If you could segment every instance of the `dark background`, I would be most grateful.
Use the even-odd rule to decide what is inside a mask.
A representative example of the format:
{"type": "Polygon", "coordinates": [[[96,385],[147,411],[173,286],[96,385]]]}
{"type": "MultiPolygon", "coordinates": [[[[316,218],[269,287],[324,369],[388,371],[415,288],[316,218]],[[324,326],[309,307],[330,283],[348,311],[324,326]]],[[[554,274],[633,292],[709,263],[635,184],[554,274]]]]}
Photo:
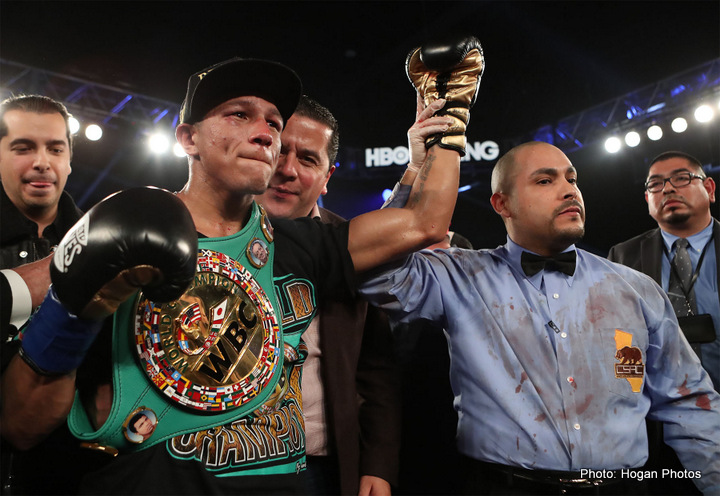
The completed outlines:
{"type": "MultiPolygon", "coordinates": [[[[491,1],[464,2],[410,1],[386,2],[256,1],[44,2],[3,0],[0,6],[0,58],[179,103],[183,99],[187,76],[209,65],[234,56],[264,57],[280,61],[294,68],[303,80],[305,92],[330,108],[341,122],[340,168],[333,177],[324,205],[348,217],[379,206],[381,190],[391,187],[404,168],[396,166],[368,172],[355,162],[365,148],[405,145],[405,133],[414,120],[414,91],[403,72],[407,51],[435,35],[461,31],[475,34],[483,44],[487,65],[468,132],[469,141],[496,140],[504,154],[511,141],[538,128],[720,57],[720,1],[549,2],[491,1]]],[[[578,171],[588,215],[585,247],[603,255],[611,245],[655,226],[647,212],[642,189],[648,159],[667,149],[681,149],[697,156],[716,178],[720,160],[720,129],[717,116],[712,125],[692,125],[684,135],[672,135],[662,141],[608,155],[597,142],[569,155],[578,171]]],[[[186,179],[187,168],[185,159],[152,157],[144,150],[142,123],[111,127],[99,143],[78,138],[68,190],[78,200],[100,175],[103,179],[82,206],[86,209],[112,191],[139,184],[151,184],[178,190],[186,179]]],[[[468,237],[476,247],[493,247],[505,241],[501,219],[490,208],[488,179],[493,162],[463,165],[463,181],[475,187],[459,195],[452,228],[468,237]]]]}

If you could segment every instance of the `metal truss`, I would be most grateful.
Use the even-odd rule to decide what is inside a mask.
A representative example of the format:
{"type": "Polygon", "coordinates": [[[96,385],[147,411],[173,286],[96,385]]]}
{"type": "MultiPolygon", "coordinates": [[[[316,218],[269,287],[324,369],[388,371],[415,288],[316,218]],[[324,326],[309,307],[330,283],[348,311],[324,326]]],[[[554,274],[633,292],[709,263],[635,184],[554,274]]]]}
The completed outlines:
{"type": "Polygon", "coordinates": [[[32,67],[0,58],[0,98],[4,99],[13,94],[42,94],[63,102],[71,113],[77,117],[96,121],[112,127],[120,121],[145,124],[149,127],[166,126],[173,130],[179,118],[180,105],[119,88],[45,70],[32,67]]]}
{"type": "MultiPolygon", "coordinates": [[[[568,154],[614,134],[619,134],[634,129],[639,130],[655,122],[662,123],[684,113],[704,100],[711,100],[716,103],[720,97],[720,58],[719,58],[562,119],[553,124],[540,127],[514,139],[503,140],[505,149],[529,140],[539,140],[554,144],[568,154]]],[[[172,131],[179,120],[180,104],[147,96],[127,90],[37,68],[0,58],[0,100],[14,94],[44,94],[64,103],[73,114],[82,120],[90,120],[112,127],[118,127],[121,122],[132,124],[138,129],[165,127],[172,131]]],[[[361,167],[340,170],[338,175],[364,176],[369,179],[397,173],[395,167],[380,168],[370,172],[361,167]]],[[[99,182],[106,179],[112,168],[128,149],[122,148],[109,162],[92,185],[85,191],[83,200],[92,195],[99,182]]],[[[463,182],[476,184],[488,180],[489,168],[478,170],[465,168],[463,182]]],[[[343,152],[345,161],[361,163],[363,151],[345,148],[343,152]]]]}
{"type": "Polygon", "coordinates": [[[514,145],[530,140],[539,140],[553,144],[566,153],[576,151],[585,146],[608,137],[613,133],[620,133],[655,123],[659,124],[682,114],[706,100],[712,100],[716,106],[720,95],[720,58],[718,58],[640,89],[562,119],[554,124],[541,127],[511,141],[514,145]]]}

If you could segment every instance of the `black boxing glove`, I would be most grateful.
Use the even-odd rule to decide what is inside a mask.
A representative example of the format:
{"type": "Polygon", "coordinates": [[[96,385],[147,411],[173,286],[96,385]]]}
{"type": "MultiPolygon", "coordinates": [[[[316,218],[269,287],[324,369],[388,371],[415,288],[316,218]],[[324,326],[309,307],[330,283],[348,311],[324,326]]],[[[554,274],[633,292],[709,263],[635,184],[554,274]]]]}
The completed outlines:
{"type": "Polygon", "coordinates": [[[427,149],[437,143],[441,147],[458,151],[461,156],[465,156],[466,140],[465,132],[469,119],[469,110],[475,102],[479,85],[485,66],[482,48],[478,39],[472,36],[466,36],[445,41],[429,42],[409,53],[406,59],[406,73],[424,101],[425,107],[437,99],[446,99],[446,105],[434,115],[448,115],[455,121],[445,133],[431,135],[426,140],[427,149]]]}
{"type": "Polygon", "coordinates": [[[161,302],[178,299],[191,283],[195,274],[198,240],[192,217],[181,200],[169,192],[161,189],[149,187],[130,189],[110,196],[88,211],[63,238],[53,257],[50,269],[52,284],[43,303],[24,331],[20,355],[36,372],[46,375],[56,375],[66,373],[78,367],[102,325],[102,319],[115,312],[121,303],[141,287],[150,300],[161,302]]]}

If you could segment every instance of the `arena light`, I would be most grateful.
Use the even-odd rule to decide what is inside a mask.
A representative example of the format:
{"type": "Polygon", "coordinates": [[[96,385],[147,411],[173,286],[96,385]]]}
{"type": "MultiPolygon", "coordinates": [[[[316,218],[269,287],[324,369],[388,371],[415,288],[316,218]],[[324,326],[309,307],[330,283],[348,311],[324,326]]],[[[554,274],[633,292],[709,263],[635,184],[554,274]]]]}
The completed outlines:
{"type": "Polygon", "coordinates": [[[617,137],[614,136],[609,138],[605,142],[605,148],[607,152],[612,153],[617,153],[620,149],[622,145],[621,140],[617,137]]]}
{"type": "Polygon", "coordinates": [[[77,134],[80,128],[80,123],[75,117],[71,116],[70,116],[68,120],[68,127],[71,134],[73,135],[77,134]]]}
{"type": "Polygon", "coordinates": [[[672,130],[676,132],[677,133],[681,133],[687,130],[688,125],[687,120],[681,117],[677,117],[679,118],[676,118],[672,121],[671,126],[672,130]]]}
{"type": "Polygon", "coordinates": [[[393,191],[389,189],[384,189],[382,193],[382,195],[383,201],[387,201],[387,200],[393,191]]]}
{"type": "Polygon", "coordinates": [[[696,109],[694,113],[695,118],[698,122],[705,123],[711,121],[714,115],[712,108],[708,104],[703,104],[696,109]]]}
{"type": "Polygon", "coordinates": [[[103,130],[100,126],[95,124],[92,124],[86,127],[85,136],[91,141],[97,141],[101,138],[103,134],[103,130]]]}
{"type": "Polygon", "coordinates": [[[638,146],[641,140],[639,133],[638,133],[634,131],[631,131],[626,134],[624,139],[626,144],[630,147],[634,147],[638,146]]]}
{"type": "Polygon", "coordinates": [[[182,147],[179,143],[175,143],[173,147],[173,154],[177,157],[186,157],[186,153],[182,147]]]}
{"type": "Polygon", "coordinates": [[[654,141],[657,141],[661,139],[663,135],[663,132],[661,127],[657,125],[653,125],[648,128],[647,133],[648,138],[654,141]]]}
{"type": "Polygon", "coordinates": [[[169,138],[165,135],[160,133],[155,133],[149,136],[148,145],[151,151],[156,154],[161,154],[167,152],[170,147],[170,142],[169,138]]]}

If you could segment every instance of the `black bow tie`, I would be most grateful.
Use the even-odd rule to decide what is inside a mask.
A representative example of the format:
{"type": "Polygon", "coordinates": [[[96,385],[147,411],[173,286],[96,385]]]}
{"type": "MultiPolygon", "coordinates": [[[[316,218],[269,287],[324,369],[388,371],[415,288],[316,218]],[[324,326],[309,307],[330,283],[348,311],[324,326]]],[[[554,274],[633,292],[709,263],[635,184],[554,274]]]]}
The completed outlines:
{"type": "Polygon", "coordinates": [[[530,277],[544,269],[560,271],[570,276],[574,274],[576,263],[576,252],[574,251],[564,252],[551,257],[545,257],[524,251],[521,256],[521,266],[526,275],[530,277]]]}

